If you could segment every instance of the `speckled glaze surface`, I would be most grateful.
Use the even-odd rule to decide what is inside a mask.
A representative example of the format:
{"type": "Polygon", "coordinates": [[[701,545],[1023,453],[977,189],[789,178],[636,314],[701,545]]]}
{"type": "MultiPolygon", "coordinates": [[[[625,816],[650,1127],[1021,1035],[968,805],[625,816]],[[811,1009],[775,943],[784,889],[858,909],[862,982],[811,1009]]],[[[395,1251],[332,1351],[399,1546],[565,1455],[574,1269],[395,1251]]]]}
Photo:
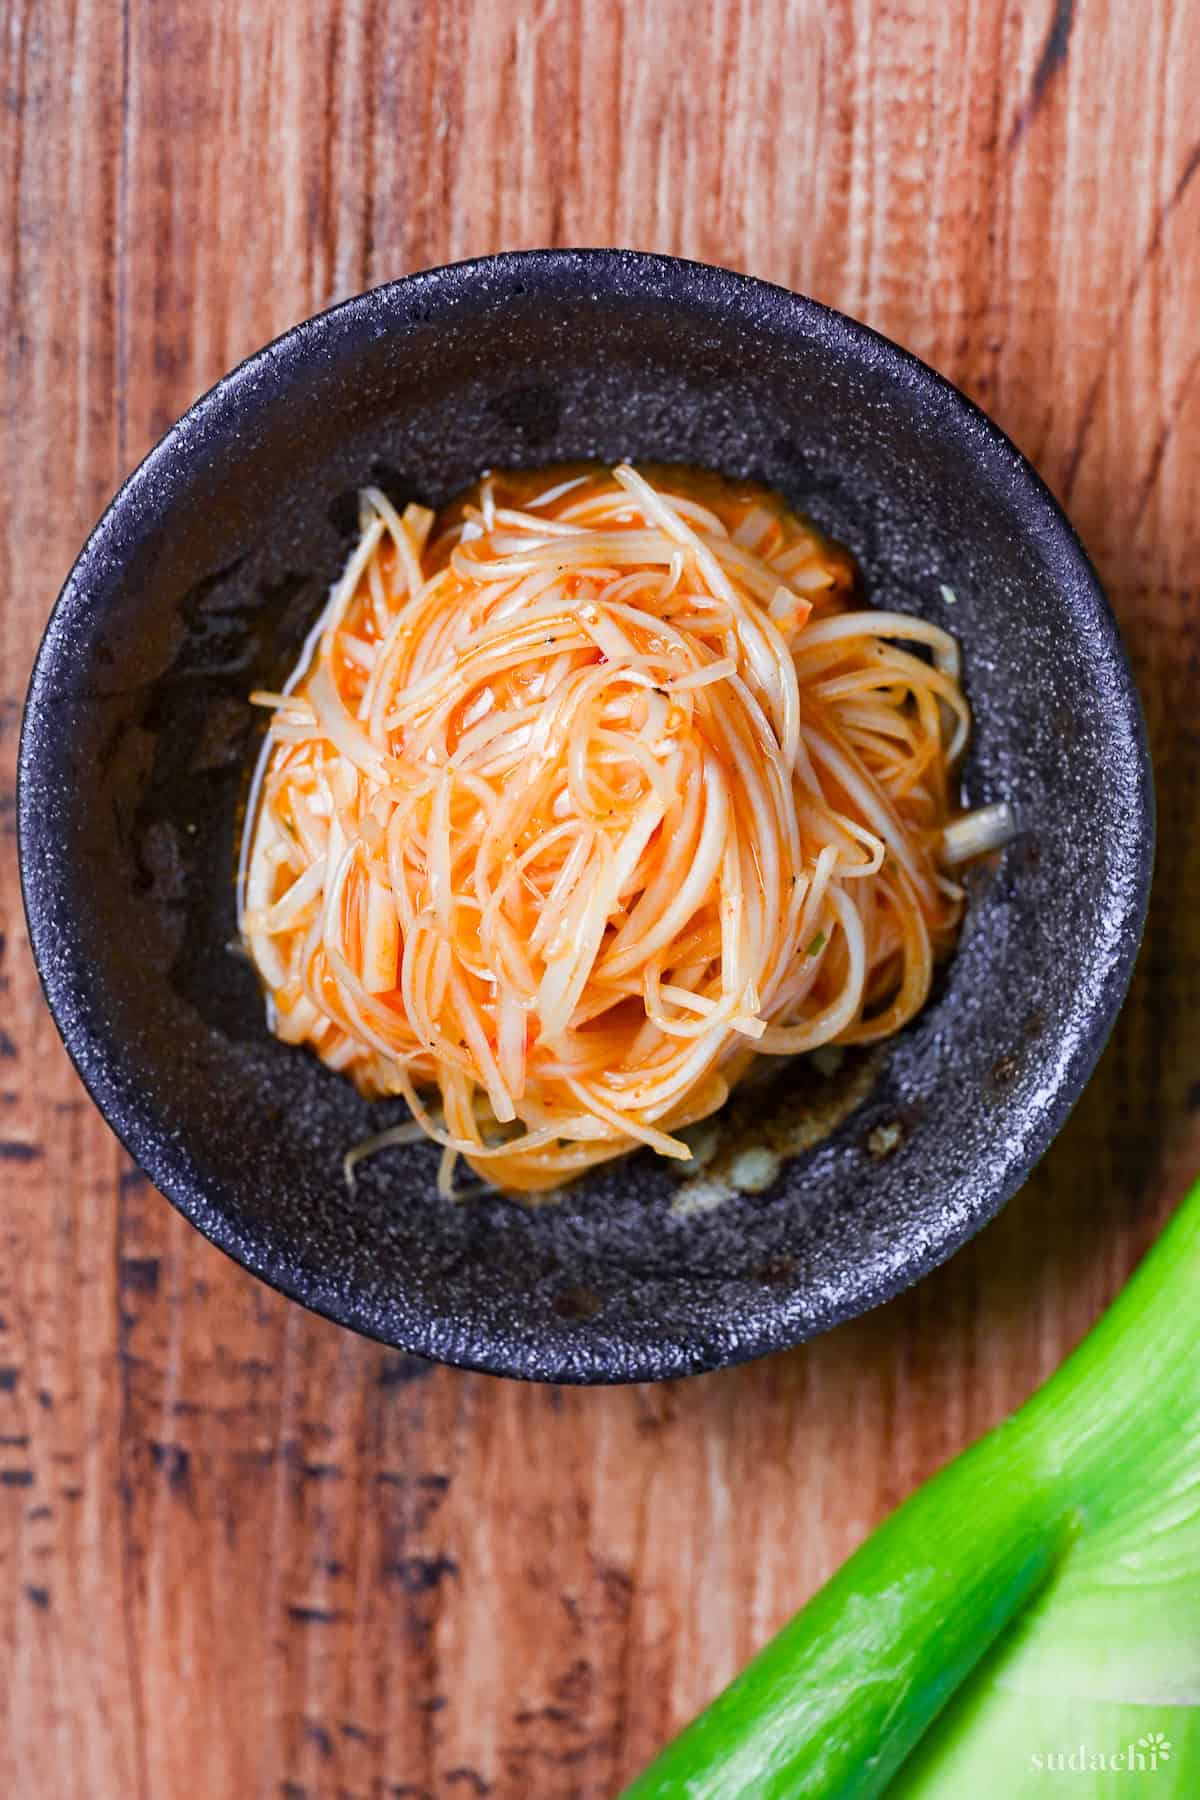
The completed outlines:
{"type": "Polygon", "coordinates": [[[612,250],[510,254],[418,275],[370,292],[300,326],[239,367],[188,412],[123,487],[83,550],[51,617],[30,687],[20,751],[18,813],[24,889],[33,947],[56,1023],[93,1098],[151,1178],[198,1228],[247,1267],[310,1307],[407,1350],[466,1366],[557,1382],[644,1380],[700,1371],[783,1347],[882,1301],[941,1261],[996,1212],[1051,1141],[1095,1063],[1125,990],[1140,934],[1152,860],[1152,786],[1139,706],[1112,616],[1072,529],[1025,460],[987,419],[929,369],[860,325],[789,292],[706,266],[612,250]],[[253,971],[235,952],[234,864],[247,783],[262,731],[245,695],[287,671],[353,537],[356,487],[373,479],[399,498],[440,504],[482,468],[590,457],[686,461],[769,482],[853,550],[873,601],[929,616],[959,635],[977,728],[964,775],[968,802],[1011,798],[1020,837],[974,881],[960,949],[922,1018],[881,1054],[869,1091],[825,1141],[789,1162],[768,1189],[684,1220],[670,1211],[677,1181],[648,1155],[615,1166],[535,1211],[498,1199],[440,1204],[432,1150],[420,1145],[364,1164],[353,1197],[340,1177],[343,1150],[383,1121],[345,1082],[269,1036],[253,971]]]}

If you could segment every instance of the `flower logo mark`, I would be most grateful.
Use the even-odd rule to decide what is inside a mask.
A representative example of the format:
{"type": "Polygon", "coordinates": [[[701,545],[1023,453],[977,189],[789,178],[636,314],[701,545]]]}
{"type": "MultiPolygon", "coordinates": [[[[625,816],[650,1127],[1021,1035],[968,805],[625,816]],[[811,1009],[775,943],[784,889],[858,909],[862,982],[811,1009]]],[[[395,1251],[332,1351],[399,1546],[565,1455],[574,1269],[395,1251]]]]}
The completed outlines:
{"type": "Polygon", "coordinates": [[[1134,1742],[1130,1738],[1122,1745],[1097,1749],[1082,1741],[1068,1748],[1033,1751],[1029,1763],[1036,1771],[1065,1773],[1136,1772],[1153,1772],[1170,1762],[1172,1745],[1162,1730],[1148,1730],[1134,1742]]]}

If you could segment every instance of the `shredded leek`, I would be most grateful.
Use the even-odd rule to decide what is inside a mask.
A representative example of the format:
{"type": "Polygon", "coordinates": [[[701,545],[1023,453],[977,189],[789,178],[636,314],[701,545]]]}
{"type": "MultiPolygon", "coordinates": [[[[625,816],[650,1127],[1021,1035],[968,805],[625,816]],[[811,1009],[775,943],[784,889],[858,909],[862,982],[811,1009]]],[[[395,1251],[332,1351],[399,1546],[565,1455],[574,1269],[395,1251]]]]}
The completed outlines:
{"type": "Polygon", "coordinates": [[[1006,802],[998,802],[971,811],[954,820],[943,829],[941,839],[941,860],[945,866],[952,867],[1006,846],[1015,835],[1016,823],[1011,806],[1006,802]]]}
{"type": "Polygon", "coordinates": [[[940,858],[956,764],[971,725],[953,636],[922,618],[856,606],[851,560],[766,491],[690,471],[654,479],[624,464],[568,480],[536,473],[489,475],[439,517],[368,487],[361,495],[361,537],[284,689],[254,696],[273,715],[243,842],[239,921],[281,1038],[310,1046],[369,1098],[403,1096],[441,1150],[439,1188],[450,1198],[456,1158],[509,1192],[547,1191],[639,1145],[687,1162],[681,1129],[716,1109],[758,1054],[797,1055],[830,1043],[873,1043],[897,1031],[925,1005],[937,959],[951,951],[965,899],[940,858]]]}

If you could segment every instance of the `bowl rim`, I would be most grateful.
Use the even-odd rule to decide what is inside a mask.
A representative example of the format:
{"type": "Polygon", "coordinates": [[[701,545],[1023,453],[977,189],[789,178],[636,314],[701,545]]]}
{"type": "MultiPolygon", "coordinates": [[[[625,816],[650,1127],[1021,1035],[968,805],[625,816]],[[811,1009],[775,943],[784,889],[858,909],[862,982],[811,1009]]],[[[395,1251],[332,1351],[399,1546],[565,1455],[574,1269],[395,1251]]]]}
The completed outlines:
{"type": "Polygon", "coordinates": [[[416,270],[345,298],[297,322],[240,361],[197,397],[120,483],[81,547],[50,610],[33,664],[23,708],[17,760],[16,817],[20,887],[30,945],[43,996],[78,1077],[102,1116],[135,1163],[202,1235],[252,1275],[322,1317],[405,1353],[488,1374],[564,1384],[605,1385],[673,1378],[732,1365],[780,1350],[884,1303],[945,1262],[1003,1208],[1056,1137],[1095,1068],[1128,989],[1146,919],[1154,858],[1155,794],[1144,715],[1116,618],[1074,525],[1034,467],[993,419],[947,378],[902,345],[851,316],[795,290],[718,264],[613,246],[514,249],[416,270]],[[624,1340],[619,1365],[580,1364],[567,1342],[537,1346],[515,1332],[489,1330],[485,1347],[446,1346],[435,1309],[423,1308],[404,1342],[378,1329],[353,1295],[325,1286],[318,1293],[299,1268],[283,1264],[243,1234],[219,1208],[197,1203],[205,1183],[191,1154],[142,1119],[114,1065],[112,1039],[73,1018],[72,969],[48,956],[50,926],[33,867],[41,833],[34,796],[39,744],[32,724],[56,651],[56,640],[73,606],[86,605],[92,570],[120,553],[120,525],[161,473],[172,467],[197,425],[236,415],[245,389],[253,393],[264,375],[275,385],[301,374],[304,359],[334,331],[360,324],[374,311],[408,314],[422,295],[453,303],[453,290],[469,283],[522,282],[532,288],[574,283],[576,300],[588,287],[707,310],[740,312],[817,343],[837,361],[869,362],[908,388],[924,388],[972,431],[976,458],[1004,470],[1026,524],[1032,510],[1057,546],[1104,642],[1133,751],[1139,814],[1130,821],[1135,867],[1120,909],[1121,947],[1101,980],[1074,1049],[1017,1162],[955,1228],[925,1243],[863,1298],[853,1296],[827,1309],[820,1325],[798,1334],[775,1311],[733,1348],[624,1340]]]}

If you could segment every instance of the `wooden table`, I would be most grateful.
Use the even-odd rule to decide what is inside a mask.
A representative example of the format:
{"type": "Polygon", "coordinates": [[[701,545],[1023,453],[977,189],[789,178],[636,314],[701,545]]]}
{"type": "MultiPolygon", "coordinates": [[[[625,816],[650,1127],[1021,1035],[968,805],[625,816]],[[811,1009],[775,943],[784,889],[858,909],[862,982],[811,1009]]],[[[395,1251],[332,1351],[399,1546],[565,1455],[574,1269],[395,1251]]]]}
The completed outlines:
{"type": "Polygon", "coordinates": [[[1187,0],[854,0],[453,0],[425,6],[373,0],[9,0],[3,46],[4,572],[0,592],[0,1520],[0,1792],[17,1800],[392,1800],[609,1796],[917,1481],[1030,1392],[1112,1296],[1200,1162],[1200,6],[1187,0]],[[244,353],[327,302],[405,270],[503,247],[609,241],[724,262],[797,287],[863,317],[934,363],[998,417],[1072,510],[1126,631],[1147,706],[1160,786],[1160,866],[1146,945],[1129,1003],[1102,1066],[1056,1148],[1002,1218],[942,1271],[896,1303],[791,1355],[668,1388],[550,1391],[428,1367],[344,1333],[275,1296],[210,1248],[133,1170],[82,1092],[41,1002],[25,939],[15,864],[13,776],[22,691],[48,607],[83,535],[123,475],[190,400],[244,353]]]}

